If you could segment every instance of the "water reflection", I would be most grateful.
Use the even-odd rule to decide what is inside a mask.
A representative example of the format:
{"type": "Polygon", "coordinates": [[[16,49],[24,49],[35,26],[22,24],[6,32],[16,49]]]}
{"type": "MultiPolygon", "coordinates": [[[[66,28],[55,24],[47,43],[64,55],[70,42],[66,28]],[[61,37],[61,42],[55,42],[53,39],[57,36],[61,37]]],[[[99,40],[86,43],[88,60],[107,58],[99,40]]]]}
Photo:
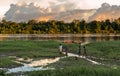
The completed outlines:
{"type": "Polygon", "coordinates": [[[116,40],[120,40],[120,35],[112,34],[113,35],[109,34],[81,34],[83,35],[79,34],[0,34],[0,40],[53,40],[66,41],[64,40],[78,41],[88,42],[91,41],[89,42],[94,41],[107,41],[116,40]]]}
{"type": "Polygon", "coordinates": [[[24,66],[14,68],[8,69],[7,70],[6,74],[14,73],[23,72],[35,71],[42,70],[54,70],[54,68],[48,68],[50,67],[43,68],[42,66],[40,67],[32,67],[27,64],[24,64],[24,66]]]}
{"type": "Polygon", "coordinates": [[[43,68],[41,67],[34,67],[36,68],[32,67],[31,67],[26,64],[24,64],[24,66],[14,68],[8,69],[6,73],[14,73],[21,72],[34,71],[41,70],[43,68]]]}

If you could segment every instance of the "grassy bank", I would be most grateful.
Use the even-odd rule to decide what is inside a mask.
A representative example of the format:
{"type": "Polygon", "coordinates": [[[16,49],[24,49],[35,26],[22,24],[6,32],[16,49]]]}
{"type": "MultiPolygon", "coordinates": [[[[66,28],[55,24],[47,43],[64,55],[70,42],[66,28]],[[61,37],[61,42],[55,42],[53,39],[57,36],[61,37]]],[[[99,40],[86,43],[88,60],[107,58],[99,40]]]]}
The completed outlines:
{"type": "Polygon", "coordinates": [[[76,59],[76,57],[67,57],[62,59],[61,59],[57,62],[49,65],[45,67],[55,67],[57,69],[65,68],[72,67],[87,66],[96,66],[90,62],[87,61],[83,59],[79,58],[76,59]]]}
{"type": "MultiPolygon", "coordinates": [[[[45,58],[49,58],[58,57],[60,56],[58,50],[59,43],[60,43],[62,42],[52,41],[29,41],[20,40],[16,41],[0,41],[0,68],[3,67],[1,68],[5,67],[8,68],[9,66],[9,68],[17,66],[20,66],[16,63],[12,61],[15,60],[15,58],[18,58],[18,57],[26,59],[29,58],[38,59],[45,58]],[[13,59],[12,57],[10,60],[9,56],[14,56],[16,57],[13,59]]],[[[70,44],[67,46],[72,46],[69,48],[74,49],[74,47],[72,47],[74,44],[70,44]]],[[[68,44],[62,43],[63,46],[65,46],[68,44]]]]}
{"type": "MultiPolygon", "coordinates": [[[[58,52],[58,47],[61,42],[53,41],[29,41],[31,40],[26,41],[22,40],[17,40],[19,41],[0,41],[0,56],[1,56],[0,58],[4,56],[6,57],[11,56],[15,56],[25,58],[23,59],[30,58],[35,58],[33,59],[41,58],[45,58],[56,57],[60,56],[58,52]]],[[[106,41],[102,42],[97,42],[91,43],[86,45],[86,49],[87,49],[88,56],[93,56],[99,58],[94,60],[96,60],[100,62],[111,63],[111,62],[115,64],[119,64],[120,56],[120,50],[119,52],[120,48],[119,47],[120,41],[106,41]],[[99,59],[101,58],[106,58],[103,60],[99,59]]],[[[79,45],[75,43],[71,44],[62,43],[63,47],[66,46],[68,47],[70,53],[71,52],[76,53],[77,55],[78,50],[79,46],[78,48],[79,45]]],[[[83,54],[83,47],[81,47],[81,51],[83,54]]]]}
{"type": "MultiPolygon", "coordinates": [[[[29,76],[65,76],[120,76],[120,72],[119,74],[120,68],[119,69],[120,61],[120,49],[119,47],[120,41],[106,41],[102,42],[96,42],[88,44],[86,46],[88,56],[89,56],[94,60],[105,64],[104,66],[102,65],[96,65],[92,64],[92,63],[80,58],[76,59],[75,57],[67,57],[62,59],[58,62],[48,65],[50,67],[54,67],[58,70],[39,71],[26,73],[29,76]],[[92,58],[92,57],[96,57],[97,58],[92,58]]],[[[58,47],[60,42],[54,41],[25,41],[19,40],[21,41],[0,41],[0,67],[13,66],[14,66],[17,64],[11,61],[14,60],[7,57],[12,56],[13,56],[25,58],[35,58],[33,59],[41,58],[56,57],[60,56],[58,52],[58,47]]],[[[69,48],[69,52],[75,53],[77,54],[79,45],[75,43],[71,44],[62,43],[63,46],[67,46],[69,48]]],[[[83,47],[81,47],[81,51],[83,54],[83,47]]],[[[13,76],[13,73],[12,75],[9,76],[13,76]]]]}
{"type": "MultiPolygon", "coordinates": [[[[56,69],[54,70],[36,71],[23,73],[24,75],[29,76],[119,76],[120,74],[120,68],[118,67],[114,67],[103,65],[95,65],[90,62],[80,58],[76,59],[75,57],[65,57],[67,58],[60,59],[60,61],[53,64],[47,65],[50,67],[56,67],[56,69]]],[[[10,74],[7,76],[16,76],[16,74],[10,74]]]]}
{"type": "Polygon", "coordinates": [[[31,58],[37,57],[41,57],[39,56],[43,57],[58,56],[59,54],[58,53],[58,49],[59,43],[54,41],[23,41],[19,40],[21,41],[1,41],[0,44],[1,48],[0,49],[0,54],[4,56],[6,56],[11,55],[9,56],[14,55],[20,57],[33,57],[31,58]]]}
{"type": "Polygon", "coordinates": [[[56,70],[39,71],[30,72],[26,73],[26,75],[31,76],[120,76],[120,69],[119,67],[115,67],[103,65],[95,65],[90,62],[83,59],[78,58],[76,61],[76,58],[72,57],[68,57],[66,58],[60,60],[60,61],[53,64],[47,65],[50,67],[56,67],[56,70]]]}
{"type": "Polygon", "coordinates": [[[0,68],[11,68],[19,66],[23,65],[18,63],[17,63],[8,58],[4,57],[0,57],[0,68]]]}
{"type": "Polygon", "coordinates": [[[88,67],[84,67],[86,66],[82,67],[78,67],[68,68],[61,70],[53,70],[43,71],[39,71],[28,73],[28,76],[120,76],[120,71],[119,73],[120,69],[112,69],[100,68],[96,68],[92,67],[94,68],[88,67]]]}
{"type": "Polygon", "coordinates": [[[106,41],[102,42],[97,42],[91,43],[86,45],[88,50],[88,55],[93,56],[100,58],[114,59],[119,60],[120,58],[120,41],[106,41]]]}

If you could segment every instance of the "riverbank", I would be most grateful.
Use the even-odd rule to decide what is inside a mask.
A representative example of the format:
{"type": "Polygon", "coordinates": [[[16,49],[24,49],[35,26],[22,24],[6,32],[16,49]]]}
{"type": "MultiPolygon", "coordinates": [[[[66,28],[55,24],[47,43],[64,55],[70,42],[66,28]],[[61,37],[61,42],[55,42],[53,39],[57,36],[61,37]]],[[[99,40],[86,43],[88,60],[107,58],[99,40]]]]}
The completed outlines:
{"type": "MultiPolygon", "coordinates": [[[[105,68],[110,68],[112,72],[112,69],[119,69],[119,52],[119,47],[120,41],[111,41],[97,42],[93,42],[89,44],[88,43],[84,43],[87,45],[85,45],[87,50],[88,58],[87,58],[80,56],[76,55],[78,51],[79,47],[79,44],[77,43],[72,43],[70,44],[66,43],[62,43],[63,46],[67,46],[68,47],[70,51],[69,52],[69,56],[67,57],[63,55],[61,56],[65,58],[59,58],[61,57],[58,52],[58,47],[60,42],[56,41],[24,41],[20,40],[18,41],[1,41],[1,45],[2,47],[0,49],[0,54],[3,55],[4,53],[4,57],[10,58],[8,57],[10,56],[15,57],[17,58],[11,58],[10,57],[11,61],[16,61],[16,60],[26,64],[29,64],[29,66],[27,65],[26,67],[26,65],[23,67],[30,69],[30,67],[34,67],[33,68],[38,70],[38,67],[41,71],[41,67],[42,65],[45,69],[47,67],[59,69],[68,68],[70,69],[74,67],[76,68],[80,66],[80,68],[83,67],[95,67],[95,69],[100,68],[107,69],[105,68]],[[108,59],[108,61],[104,61],[104,59],[108,59]],[[71,53],[72,55],[74,57],[71,57],[71,53]],[[113,60],[114,61],[109,61],[109,60],[113,60]],[[101,65],[101,64],[105,64],[106,65],[101,65]],[[113,57],[116,56],[116,58],[113,57]],[[100,59],[102,60],[97,60],[100,59]],[[88,65],[90,66],[85,66],[88,65]],[[106,51],[107,50],[109,51],[106,51]],[[37,64],[34,64],[35,63],[37,64]]],[[[83,47],[81,47],[81,53],[83,53],[83,47]]],[[[3,64],[8,62],[2,62],[3,64]]],[[[0,57],[1,59],[3,56],[0,57]]],[[[29,70],[32,71],[34,70],[29,70]]],[[[87,68],[86,70],[88,70],[87,68]]],[[[66,72],[68,72],[67,70],[66,72]]],[[[83,43],[82,44],[83,46],[83,43]]]]}
{"type": "MultiPolygon", "coordinates": [[[[46,68],[42,68],[42,67],[52,63],[54,63],[58,61],[62,58],[65,58],[63,57],[48,58],[46,59],[35,60],[28,58],[27,59],[19,58],[15,56],[9,56],[9,58],[13,58],[15,59],[11,61],[16,62],[16,64],[20,64],[25,65],[20,67],[16,66],[16,68],[15,68],[11,66],[12,68],[7,70],[9,71],[6,73],[19,72],[23,71],[23,72],[27,71],[40,70],[44,69],[46,68]],[[35,67],[37,68],[34,68],[35,67]],[[24,69],[25,69],[25,70],[24,71],[24,69]]],[[[86,43],[88,42],[81,44],[83,45],[88,44],[86,43]]],[[[70,53],[70,56],[74,56],[76,55],[71,55],[70,53]]],[[[11,68],[9,67],[5,66],[8,68],[11,68]]],[[[3,63],[4,63],[4,62],[3,61],[3,63]]],[[[51,69],[51,68],[50,67],[50,69],[51,69]]]]}

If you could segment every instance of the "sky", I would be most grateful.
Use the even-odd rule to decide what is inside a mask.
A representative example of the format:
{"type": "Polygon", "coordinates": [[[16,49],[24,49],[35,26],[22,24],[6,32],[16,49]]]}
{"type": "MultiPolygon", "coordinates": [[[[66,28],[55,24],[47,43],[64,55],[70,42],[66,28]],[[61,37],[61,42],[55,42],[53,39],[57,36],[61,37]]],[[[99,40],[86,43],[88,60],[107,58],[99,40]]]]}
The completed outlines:
{"type": "Polygon", "coordinates": [[[103,3],[109,3],[111,5],[120,5],[120,0],[0,0],[0,17],[3,17],[5,13],[9,10],[11,4],[17,4],[15,3],[19,4],[25,2],[28,4],[32,2],[34,2],[36,6],[39,6],[43,8],[47,8],[47,7],[61,4],[68,3],[69,4],[70,3],[74,3],[77,7],[75,8],[82,9],[96,9],[102,6],[100,5],[103,3]]]}

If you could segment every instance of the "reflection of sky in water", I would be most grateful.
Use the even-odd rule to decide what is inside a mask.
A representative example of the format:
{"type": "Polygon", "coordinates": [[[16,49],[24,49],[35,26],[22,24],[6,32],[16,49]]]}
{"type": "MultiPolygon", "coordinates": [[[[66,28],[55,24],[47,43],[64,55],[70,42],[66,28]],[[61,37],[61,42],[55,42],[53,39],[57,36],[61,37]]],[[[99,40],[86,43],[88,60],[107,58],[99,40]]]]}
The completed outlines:
{"type": "Polygon", "coordinates": [[[26,34],[18,34],[20,35],[16,34],[13,35],[11,34],[7,35],[0,35],[0,41],[3,40],[55,40],[62,41],[66,40],[79,41],[81,40],[82,42],[86,42],[101,41],[107,41],[116,40],[120,40],[120,34],[116,35],[112,34],[114,35],[110,34],[112,35],[102,34],[82,34],[84,35],[80,34],[53,34],[55,35],[49,34],[41,34],[37,35],[36,33],[36,35],[30,34],[32,35],[26,34]]]}
{"type": "Polygon", "coordinates": [[[6,73],[13,73],[20,72],[33,71],[41,70],[43,68],[41,67],[34,67],[36,68],[32,67],[31,67],[26,64],[24,66],[15,68],[9,69],[8,70],[6,73]]]}

